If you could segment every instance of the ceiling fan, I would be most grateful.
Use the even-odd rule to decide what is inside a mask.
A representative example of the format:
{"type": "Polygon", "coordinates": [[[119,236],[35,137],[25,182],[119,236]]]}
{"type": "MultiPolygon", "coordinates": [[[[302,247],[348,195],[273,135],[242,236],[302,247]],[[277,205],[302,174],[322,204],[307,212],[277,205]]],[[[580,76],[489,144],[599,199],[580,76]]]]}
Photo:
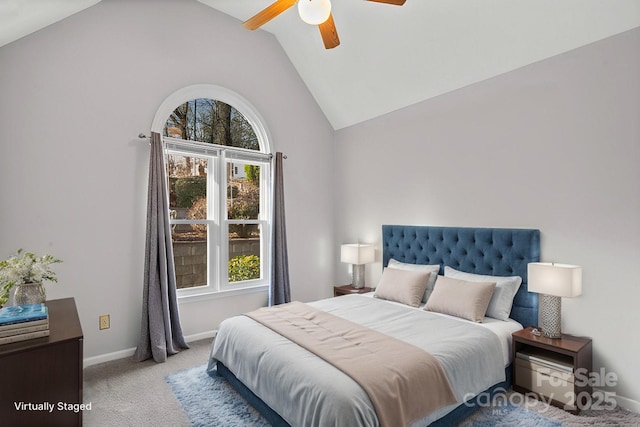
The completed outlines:
{"type": "MultiPolygon", "coordinates": [[[[326,49],[331,49],[339,45],[340,42],[331,12],[331,5],[330,0],[276,0],[276,1],[243,23],[244,28],[254,31],[291,7],[297,2],[300,16],[302,20],[310,24],[318,26],[326,49]]],[[[370,1],[400,6],[404,4],[406,0],[366,0],[370,1]]]]}

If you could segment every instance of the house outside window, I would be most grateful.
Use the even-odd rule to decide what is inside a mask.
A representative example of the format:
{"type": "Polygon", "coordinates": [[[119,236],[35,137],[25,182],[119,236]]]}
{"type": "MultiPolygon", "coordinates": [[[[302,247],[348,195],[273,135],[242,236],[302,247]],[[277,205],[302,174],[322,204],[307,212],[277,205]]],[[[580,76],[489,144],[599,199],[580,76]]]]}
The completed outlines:
{"type": "Polygon", "coordinates": [[[169,193],[170,219],[178,294],[179,298],[211,294],[224,294],[228,292],[266,289],[268,285],[270,252],[269,236],[270,224],[270,157],[265,129],[254,112],[242,98],[217,86],[199,85],[200,92],[192,87],[176,99],[183,99],[169,114],[162,126],[163,141],[165,149],[165,164],[169,193]],[[187,94],[203,93],[210,95],[186,100],[187,94]]]}

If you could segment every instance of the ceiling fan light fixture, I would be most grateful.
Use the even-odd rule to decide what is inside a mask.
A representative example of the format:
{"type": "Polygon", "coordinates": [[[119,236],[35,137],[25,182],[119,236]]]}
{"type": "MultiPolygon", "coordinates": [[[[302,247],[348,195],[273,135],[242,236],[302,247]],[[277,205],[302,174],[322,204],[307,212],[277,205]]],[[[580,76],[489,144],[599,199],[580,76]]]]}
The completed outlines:
{"type": "Polygon", "coordinates": [[[302,20],[307,23],[313,25],[318,25],[323,23],[329,18],[331,11],[331,4],[329,0],[298,0],[298,11],[302,20]]]}

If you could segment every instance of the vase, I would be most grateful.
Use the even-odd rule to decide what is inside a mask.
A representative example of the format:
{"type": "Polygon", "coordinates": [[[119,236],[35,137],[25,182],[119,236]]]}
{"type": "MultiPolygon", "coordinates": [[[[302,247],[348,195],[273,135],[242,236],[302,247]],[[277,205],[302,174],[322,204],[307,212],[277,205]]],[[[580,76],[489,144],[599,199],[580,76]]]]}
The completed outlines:
{"type": "Polygon", "coordinates": [[[17,285],[16,286],[14,298],[14,305],[24,305],[44,303],[46,299],[46,292],[44,286],[40,283],[26,283],[17,285]]]}

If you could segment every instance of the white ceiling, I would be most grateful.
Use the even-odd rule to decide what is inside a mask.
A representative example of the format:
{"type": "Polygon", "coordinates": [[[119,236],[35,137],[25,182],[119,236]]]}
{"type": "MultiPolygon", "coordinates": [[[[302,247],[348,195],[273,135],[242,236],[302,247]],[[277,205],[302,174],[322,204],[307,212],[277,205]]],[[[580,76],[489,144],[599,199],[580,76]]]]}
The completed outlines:
{"type": "Polygon", "coordinates": [[[0,46],[3,46],[11,42],[38,30],[98,3],[101,0],[0,0],[0,46]]]}
{"type": "MultiPolygon", "coordinates": [[[[331,50],[324,50],[318,29],[301,21],[295,6],[261,28],[274,34],[334,128],[340,129],[512,70],[622,32],[640,26],[640,0],[409,0],[401,7],[360,0],[333,0],[332,12],[341,42],[340,46],[331,50]]],[[[0,46],[10,42],[99,2],[99,0],[0,0],[0,46]]],[[[274,0],[197,0],[243,21],[270,4],[274,0]]]]}

